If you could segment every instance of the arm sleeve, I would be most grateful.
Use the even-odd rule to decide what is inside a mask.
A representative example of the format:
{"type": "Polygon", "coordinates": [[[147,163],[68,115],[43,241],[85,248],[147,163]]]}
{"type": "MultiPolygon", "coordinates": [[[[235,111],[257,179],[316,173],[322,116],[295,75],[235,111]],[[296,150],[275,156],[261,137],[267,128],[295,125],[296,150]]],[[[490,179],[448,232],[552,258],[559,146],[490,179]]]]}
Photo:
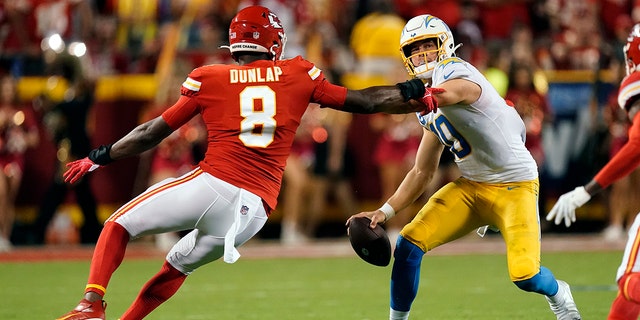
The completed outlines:
{"type": "Polygon", "coordinates": [[[168,109],[162,113],[162,117],[171,129],[175,130],[185,124],[197,114],[199,114],[199,105],[194,98],[192,98],[185,96],[181,96],[175,104],[168,109]]]}
{"type": "Polygon", "coordinates": [[[347,93],[347,88],[330,83],[327,79],[322,79],[314,91],[312,97],[312,101],[319,104],[323,107],[328,107],[336,109],[341,109],[345,102],[347,93]]]}
{"type": "Polygon", "coordinates": [[[197,101],[198,96],[199,96],[202,83],[203,73],[201,68],[195,68],[188,76],[182,84],[180,89],[181,97],[170,108],[163,112],[162,117],[171,129],[175,130],[185,124],[198,113],[200,113],[200,107],[197,101]]]}
{"type": "Polygon", "coordinates": [[[636,169],[640,164],[640,112],[635,115],[633,123],[629,131],[629,140],[611,160],[602,168],[594,178],[595,181],[604,189],[614,182],[626,176],[636,169]]]}
{"type": "Polygon", "coordinates": [[[298,56],[290,60],[294,64],[305,70],[305,73],[299,73],[303,76],[298,80],[302,82],[310,81],[312,82],[313,90],[310,98],[310,102],[319,104],[323,107],[330,107],[336,109],[341,109],[345,102],[347,93],[347,88],[330,83],[326,78],[322,70],[309,61],[298,56]]]}

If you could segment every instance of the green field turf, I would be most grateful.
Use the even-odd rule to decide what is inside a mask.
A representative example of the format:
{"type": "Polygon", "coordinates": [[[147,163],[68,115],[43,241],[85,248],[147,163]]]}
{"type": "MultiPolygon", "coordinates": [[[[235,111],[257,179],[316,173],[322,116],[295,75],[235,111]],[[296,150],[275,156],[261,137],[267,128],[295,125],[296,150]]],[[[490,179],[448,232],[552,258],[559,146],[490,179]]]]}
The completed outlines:
{"type": "MultiPolygon", "coordinates": [[[[369,265],[355,258],[310,259],[241,259],[232,266],[219,261],[202,268],[189,277],[179,292],[170,300],[152,313],[147,319],[257,319],[261,320],[314,319],[388,319],[388,284],[391,267],[382,268],[369,265]]],[[[421,287],[412,310],[412,319],[434,320],[463,319],[485,320],[508,319],[555,319],[542,296],[521,291],[509,281],[504,255],[427,256],[423,263],[421,287]]],[[[72,309],[81,297],[88,271],[88,262],[0,263],[0,319],[52,319],[72,309]]],[[[574,297],[585,320],[605,319],[611,302],[615,298],[614,276],[622,252],[585,252],[581,253],[555,253],[543,254],[543,264],[550,268],[558,277],[572,284],[574,297]]],[[[133,299],[144,282],[158,270],[163,261],[155,260],[126,260],[112,279],[106,299],[108,303],[107,319],[117,319],[133,299]]]]}

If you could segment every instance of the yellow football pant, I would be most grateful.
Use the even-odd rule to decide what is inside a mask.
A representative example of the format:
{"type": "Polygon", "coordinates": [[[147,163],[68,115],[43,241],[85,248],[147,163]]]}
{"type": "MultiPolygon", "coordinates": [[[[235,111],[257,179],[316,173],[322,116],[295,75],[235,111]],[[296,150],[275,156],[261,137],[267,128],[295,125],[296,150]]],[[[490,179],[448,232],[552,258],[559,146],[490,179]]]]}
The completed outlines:
{"type": "Polygon", "coordinates": [[[406,239],[419,247],[426,252],[443,244],[457,239],[484,225],[490,225],[498,228],[506,244],[508,268],[511,280],[516,281],[526,280],[536,275],[540,268],[540,233],[538,209],[539,182],[536,180],[512,183],[503,183],[493,184],[476,182],[463,178],[459,178],[443,187],[430,198],[410,223],[405,226],[400,233],[406,239]]]}

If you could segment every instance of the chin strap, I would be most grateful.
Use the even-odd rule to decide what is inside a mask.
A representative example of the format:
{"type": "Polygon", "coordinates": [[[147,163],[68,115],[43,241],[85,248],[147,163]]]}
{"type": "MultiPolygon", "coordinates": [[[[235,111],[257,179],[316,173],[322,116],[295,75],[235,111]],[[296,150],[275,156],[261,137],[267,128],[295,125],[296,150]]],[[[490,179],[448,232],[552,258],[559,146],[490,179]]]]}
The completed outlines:
{"type": "Polygon", "coordinates": [[[455,55],[455,51],[459,48],[463,46],[463,44],[461,43],[458,43],[455,47],[454,45],[453,51],[455,55]]]}

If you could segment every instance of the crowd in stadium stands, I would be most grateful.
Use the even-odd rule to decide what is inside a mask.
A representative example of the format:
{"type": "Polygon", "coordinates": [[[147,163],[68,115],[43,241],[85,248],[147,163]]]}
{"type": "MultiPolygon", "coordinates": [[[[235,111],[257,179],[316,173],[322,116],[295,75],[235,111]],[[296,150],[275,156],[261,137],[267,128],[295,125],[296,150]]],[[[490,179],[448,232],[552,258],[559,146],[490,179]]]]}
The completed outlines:
{"type": "MultiPolygon", "coordinates": [[[[584,108],[590,114],[585,138],[576,138],[570,142],[584,147],[574,153],[584,156],[582,167],[599,168],[626,138],[626,121],[616,117],[617,108],[608,106],[608,96],[615,96],[623,59],[622,46],[633,23],[640,22],[640,0],[428,0],[226,0],[0,0],[0,73],[19,81],[25,77],[50,77],[59,57],[69,55],[76,58],[85,78],[97,81],[102,77],[137,74],[156,74],[159,83],[156,97],[144,111],[154,114],[172,104],[168,91],[178,89],[178,83],[196,66],[231,61],[228,51],[218,47],[227,43],[229,22],[240,8],[253,4],[264,5],[276,13],[284,23],[288,38],[285,58],[301,55],[317,64],[332,81],[354,89],[371,85],[396,83],[406,77],[398,50],[400,31],[406,20],[416,15],[428,13],[439,17],[451,27],[456,40],[463,45],[456,53],[482,70],[501,94],[514,102],[527,125],[527,143],[541,168],[541,211],[576,181],[558,182],[570,175],[572,166],[558,165],[557,161],[571,163],[556,152],[562,138],[560,129],[545,138],[545,129],[554,127],[558,120],[581,118],[581,112],[559,104],[549,97],[553,71],[589,71],[597,76],[582,81],[592,83],[592,97],[584,108]]],[[[399,118],[379,119],[360,115],[338,120],[324,112],[312,112],[310,135],[301,134],[300,153],[293,153],[300,163],[284,176],[283,205],[278,209],[284,222],[281,235],[284,242],[296,242],[318,235],[318,214],[303,204],[287,205],[288,199],[304,197],[300,183],[311,184],[312,190],[343,188],[345,181],[351,184],[350,194],[323,192],[313,201],[314,207],[340,211],[339,220],[352,214],[354,196],[361,206],[387,197],[384,185],[395,184],[392,174],[383,164],[386,150],[374,157],[377,144],[398,138],[398,131],[409,139],[409,131],[403,133],[389,122],[403,122],[399,118]],[[358,165],[345,168],[348,156],[358,165]],[[312,215],[312,222],[304,222],[299,216],[312,215]],[[346,125],[332,127],[327,121],[346,125]],[[324,161],[324,168],[318,169],[318,163],[324,161]]],[[[604,212],[611,225],[604,230],[607,239],[620,239],[628,225],[626,215],[633,215],[640,208],[618,208],[624,198],[637,197],[632,183],[622,181],[603,196],[604,212]]],[[[202,136],[192,132],[173,143],[183,141],[190,156],[175,158],[197,160],[202,136]]],[[[450,160],[443,159],[441,184],[455,174],[447,171],[450,160]]],[[[8,230],[0,233],[0,251],[10,247],[8,230]]],[[[42,120],[35,101],[21,101],[24,107],[33,109],[36,119],[42,120]]],[[[144,186],[160,178],[141,175],[139,185],[144,186]]],[[[13,213],[2,210],[0,221],[12,221],[13,213]]],[[[3,179],[12,174],[5,166],[3,179]]],[[[41,139],[54,139],[41,131],[41,139]]],[[[410,156],[399,161],[411,163],[410,156]]],[[[3,194],[0,199],[16,199],[3,194]]],[[[608,226],[605,220],[598,232],[608,226]]],[[[579,76],[570,79],[581,81],[579,76]]]]}

